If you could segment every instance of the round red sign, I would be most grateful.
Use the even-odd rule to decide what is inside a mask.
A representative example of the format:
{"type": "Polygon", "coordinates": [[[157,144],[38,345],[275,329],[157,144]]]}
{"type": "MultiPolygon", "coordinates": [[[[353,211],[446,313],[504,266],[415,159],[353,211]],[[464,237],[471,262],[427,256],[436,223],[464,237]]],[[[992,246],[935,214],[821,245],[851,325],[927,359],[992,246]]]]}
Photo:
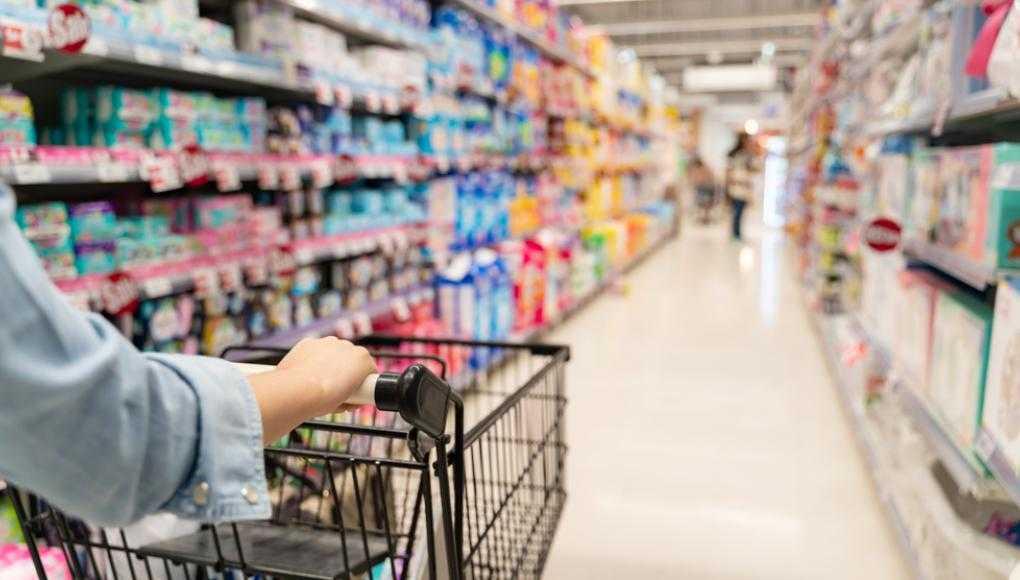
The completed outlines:
{"type": "Polygon", "coordinates": [[[877,252],[887,252],[895,249],[899,246],[902,235],[902,228],[898,223],[888,218],[878,218],[871,221],[864,230],[864,239],[866,244],[873,250],[877,252]]]}
{"type": "Polygon", "coordinates": [[[65,3],[54,8],[48,17],[48,30],[50,46],[63,52],[70,53],[79,53],[87,43],[91,32],[91,24],[88,16],[77,4],[65,3]]]}

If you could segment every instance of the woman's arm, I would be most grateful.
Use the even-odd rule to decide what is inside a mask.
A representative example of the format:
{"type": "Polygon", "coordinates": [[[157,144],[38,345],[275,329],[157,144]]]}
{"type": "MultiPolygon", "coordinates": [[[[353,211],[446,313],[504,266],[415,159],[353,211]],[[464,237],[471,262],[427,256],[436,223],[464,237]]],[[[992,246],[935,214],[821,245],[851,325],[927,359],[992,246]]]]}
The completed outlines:
{"type": "Polygon", "coordinates": [[[269,509],[262,455],[263,441],[274,439],[302,420],[338,405],[355,389],[371,366],[363,353],[333,340],[310,341],[287,357],[279,370],[249,382],[226,361],[203,357],[140,353],[103,318],[75,311],[49,281],[31,249],[13,221],[14,198],[8,187],[0,185],[0,321],[0,439],[0,476],[42,495],[68,512],[100,524],[123,524],[159,510],[208,521],[268,518],[269,509]]]}

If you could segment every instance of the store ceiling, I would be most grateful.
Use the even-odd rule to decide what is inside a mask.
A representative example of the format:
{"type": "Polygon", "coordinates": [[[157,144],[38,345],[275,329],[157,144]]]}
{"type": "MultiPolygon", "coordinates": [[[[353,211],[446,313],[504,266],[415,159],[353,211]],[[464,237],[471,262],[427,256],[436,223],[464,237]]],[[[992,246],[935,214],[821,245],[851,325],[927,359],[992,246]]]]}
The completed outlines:
{"type": "Polygon", "coordinates": [[[763,46],[770,42],[774,50],[773,63],[780,67],[794,67],[803,62],[810,48],[814,29],[819,17],[820,0],[560,0],[559,4],[581,17],[587,25],[598,25],[613,37],[618,46],[631,47],[642,60],[649,63],[664,76],[669,84],[679,86],[683,69],[690,66],[710,64],[747,64],[761,60],[763,46]]]}

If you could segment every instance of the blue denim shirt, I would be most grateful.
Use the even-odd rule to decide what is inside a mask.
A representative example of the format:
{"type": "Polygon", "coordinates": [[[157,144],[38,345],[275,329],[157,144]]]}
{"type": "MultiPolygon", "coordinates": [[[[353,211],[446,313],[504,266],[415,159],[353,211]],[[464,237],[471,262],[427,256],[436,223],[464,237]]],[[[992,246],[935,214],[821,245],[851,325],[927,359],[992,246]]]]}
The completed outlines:
{"type": "Polygon", "coordinates": [[[186,518],[213,521],[269,518],[270,511],[262,454],[262,429],[259,409],[246,379],[225,361],[203,357],[139,353],[105,318],[76,311],[49,280],[13,219],[14,195],[6,185],[0,186],[0,477],[39,494],[66,511],[94,523],[108,525],[126,524],[153,512],[164,510],[186,518]]]}

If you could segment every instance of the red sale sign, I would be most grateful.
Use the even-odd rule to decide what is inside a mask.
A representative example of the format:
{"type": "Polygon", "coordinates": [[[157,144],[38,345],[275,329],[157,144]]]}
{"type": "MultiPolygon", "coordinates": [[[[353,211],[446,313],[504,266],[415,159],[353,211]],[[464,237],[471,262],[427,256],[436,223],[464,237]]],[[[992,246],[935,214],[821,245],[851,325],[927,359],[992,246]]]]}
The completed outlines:
{"type": "Polygon", "coordinates": [[[866,227],[864,231],[864,241],[871,249],[877,252],[886,252],[894,250],[899,246],[902,236],[902,228],[898,223],[888,218],[878,218],[871,221],[866,227]]]}
{"type": "Polygon", "coordinates": [[[70,3],[57,5],[49,15],[48,22],[49,43],[51,47],[67,53],[77,53],[81,51],[88,41],[91,30],[90,20],[86,13],[77,5],[70,3]]]}

